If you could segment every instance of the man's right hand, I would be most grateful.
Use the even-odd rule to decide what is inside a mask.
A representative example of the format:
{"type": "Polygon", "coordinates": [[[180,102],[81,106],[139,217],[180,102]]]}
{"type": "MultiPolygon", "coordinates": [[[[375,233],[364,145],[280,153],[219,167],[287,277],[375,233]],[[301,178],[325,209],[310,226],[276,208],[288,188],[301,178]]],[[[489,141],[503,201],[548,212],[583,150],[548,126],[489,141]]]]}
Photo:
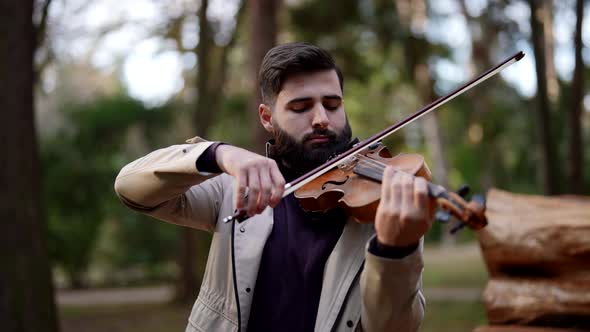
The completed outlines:
{"type": "Polygon", "coordinates": [[[245,210],[249,216],[261,213],[269,204],[273,208],[281,201],[284,190],[285,181],[275,161],[244,149],[229,145],[220,145],[216,151],[216,161],[221,170],[235,177],[236,181],[236,210],[245,210]],[[245,196],[248,189],[248,197],[247,202],[245,196]]]}

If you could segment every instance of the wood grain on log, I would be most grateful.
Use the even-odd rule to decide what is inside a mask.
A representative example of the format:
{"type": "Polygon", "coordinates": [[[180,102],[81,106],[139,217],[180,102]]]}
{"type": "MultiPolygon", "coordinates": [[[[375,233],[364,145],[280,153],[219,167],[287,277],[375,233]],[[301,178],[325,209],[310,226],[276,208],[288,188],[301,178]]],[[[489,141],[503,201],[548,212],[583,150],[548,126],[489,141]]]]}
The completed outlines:
{"type": "Polygon", "coordinates": [[[476,233],[491,277],[516,276],[558,278],[565,278],[569,280],[590,281],[590,198],[576,196],[550,197],[515,194],[495,189],[488,192],[486,214],[489,223],[487,227],[476,233]]]}
{"type": "Polygon", "coordinates": [[[483,301],[486,308],[488,320],[491,324],[510,324],[567,327],[590,328],[590,283],[586,282],[558,280],[540,280],[517,278],[510,279],[490,279],[483,293],[483,301]]]}

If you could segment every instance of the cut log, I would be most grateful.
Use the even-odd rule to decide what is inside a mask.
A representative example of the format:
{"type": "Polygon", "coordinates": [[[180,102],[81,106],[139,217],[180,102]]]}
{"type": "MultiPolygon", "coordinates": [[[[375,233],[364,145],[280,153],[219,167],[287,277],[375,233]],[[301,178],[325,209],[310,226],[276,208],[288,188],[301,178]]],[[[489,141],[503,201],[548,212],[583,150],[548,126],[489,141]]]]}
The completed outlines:
{"type": "Polygon", "coordinates": [[[514,278],[510,279],[490,279],[483,293],[483,300],[486,310],[488,321],[492,324],[538,325],[545,326],[580,328],[590,328],[590,283],[586,282],[557,280],[537,280],[521,278],[514,278]]]}
{"type": "Polygon", "coordinates": [[[588,330],[578,329],[551,328],[539,327],[533,327],[529,326],[527,327],[523,326],[511,325],[501,325],[497,326],[484,326],[478,327],[472,332],[588,332],[588,330]]]}
{"type": "Polygon", "coordinates": [[[476,233],[490,277],[515,276],[529,277],[566,278],[571,281],[590,281],[590,198],[575,196],[550,197],[515,194],[495,189],[488,191],[486,213],[489,225],[476,233]]]}

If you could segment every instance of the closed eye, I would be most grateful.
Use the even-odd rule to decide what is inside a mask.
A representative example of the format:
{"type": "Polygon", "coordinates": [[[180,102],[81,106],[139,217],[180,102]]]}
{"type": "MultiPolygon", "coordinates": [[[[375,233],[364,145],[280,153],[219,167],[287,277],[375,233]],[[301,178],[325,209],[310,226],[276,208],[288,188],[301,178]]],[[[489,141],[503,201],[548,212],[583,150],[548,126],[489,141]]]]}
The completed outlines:
{"type": "Polygon", "coordinates": [[[307,108],[291,108],[291,112],[292,111],[296,113],[302,113],[306,111],[307,110],[309,109],[307,108]]]}
{"type": "Polygon", "coordinates": [[[311,108],[312,104],[311,106],[308,102],[298,102],[294,103],[291,103],[290,108],[293,112],[300,113],[304,112],[311,108]]]}
{"type": "Polygon", "coordinates": [[[328,110],[337,110],[341,105],[341,100],[326,100],[328,101],[324,101],[323,104],[324,108],[328,110]]]}

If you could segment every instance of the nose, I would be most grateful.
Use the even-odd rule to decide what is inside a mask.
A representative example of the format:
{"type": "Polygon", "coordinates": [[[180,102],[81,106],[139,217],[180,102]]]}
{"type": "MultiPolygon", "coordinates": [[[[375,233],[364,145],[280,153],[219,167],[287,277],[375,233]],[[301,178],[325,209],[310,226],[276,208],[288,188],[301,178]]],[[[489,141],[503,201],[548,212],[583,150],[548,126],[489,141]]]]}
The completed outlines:
{"type": "Polygon", "coordinates": [[[329,120],[328,116],[327,111],[323,106],[324,105],[320,104],[314,108],[313,112],[312,127],[315,128],[327,128],[329,124],[329,120]]]}

